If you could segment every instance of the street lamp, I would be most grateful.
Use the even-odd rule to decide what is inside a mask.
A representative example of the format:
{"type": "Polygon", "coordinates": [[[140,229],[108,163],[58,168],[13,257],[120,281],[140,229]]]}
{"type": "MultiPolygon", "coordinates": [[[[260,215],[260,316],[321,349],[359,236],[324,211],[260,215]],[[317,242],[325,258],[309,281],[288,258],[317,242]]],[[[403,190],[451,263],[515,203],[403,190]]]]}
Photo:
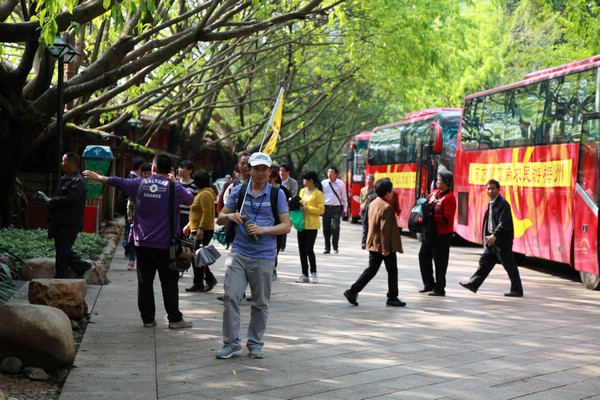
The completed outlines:
{"type": "Polygon", "coordinates": [[[58,99],[57,104],[57,142],[58,164],[57,173],[55,177],[55,191],[58,187],[61,168],[62,154],[63,115],[64,109],[63,83],[64,75],[64,65],[75,60],[81,54],[69,43],[60,37],[56,37],[54,44],[47,47],[48,50],[52,56],[58,58],[58,76],[57,95],[58,99]]]}

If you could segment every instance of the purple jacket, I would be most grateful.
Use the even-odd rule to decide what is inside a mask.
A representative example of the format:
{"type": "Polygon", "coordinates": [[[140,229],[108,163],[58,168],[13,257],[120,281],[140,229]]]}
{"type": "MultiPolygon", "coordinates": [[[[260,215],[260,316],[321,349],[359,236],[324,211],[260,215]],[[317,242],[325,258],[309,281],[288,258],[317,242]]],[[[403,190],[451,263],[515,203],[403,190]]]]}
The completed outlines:
{"type": "MultiPolygon", "coordinates": [[[[129,179],[117,177],[108,177],[108,184],[119,189],[135,200],[135,215],[131,232],[135,246],[154,248],[167,249],[170,243],[170,233],[168,207],[169,203],[169,181],[165,176],[155,174],[149,178],[143,178],[129,179]]],[[[192,205],[195,196],[178,183],[174,183],[174,229],[176,233],[180,233],[180,220],[179,205],[192,205]]]]}

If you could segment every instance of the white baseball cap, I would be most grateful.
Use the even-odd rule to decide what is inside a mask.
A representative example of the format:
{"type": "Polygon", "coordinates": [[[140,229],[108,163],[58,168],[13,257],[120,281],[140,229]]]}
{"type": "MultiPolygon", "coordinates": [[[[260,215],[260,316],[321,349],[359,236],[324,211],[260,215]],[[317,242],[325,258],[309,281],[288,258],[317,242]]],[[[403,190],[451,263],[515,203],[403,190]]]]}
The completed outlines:
{"type": "Polygon", "coordinates": [[[249,165],[251,166],[266,165],[267,167],[271,167],[272,165],[272,161],[269,155],[265,153],[259,152],[254,152],[249,159],[249,165]]]}

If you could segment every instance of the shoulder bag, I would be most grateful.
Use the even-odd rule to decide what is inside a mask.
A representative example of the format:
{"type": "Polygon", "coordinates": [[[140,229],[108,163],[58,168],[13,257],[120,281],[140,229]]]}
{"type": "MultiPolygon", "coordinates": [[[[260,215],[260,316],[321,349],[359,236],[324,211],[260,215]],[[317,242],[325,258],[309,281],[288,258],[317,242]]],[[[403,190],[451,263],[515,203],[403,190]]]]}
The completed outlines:
{"type": "Polygon", "coordinates": [[[186,271],[191,266],[191,258],[194,257],[193,240],[185,236],[175,233],[174,226],[174,183],[169,181],[169,215],[170,235],[171,237],[169,249],[169,268],[178,271],[186,271]]]}

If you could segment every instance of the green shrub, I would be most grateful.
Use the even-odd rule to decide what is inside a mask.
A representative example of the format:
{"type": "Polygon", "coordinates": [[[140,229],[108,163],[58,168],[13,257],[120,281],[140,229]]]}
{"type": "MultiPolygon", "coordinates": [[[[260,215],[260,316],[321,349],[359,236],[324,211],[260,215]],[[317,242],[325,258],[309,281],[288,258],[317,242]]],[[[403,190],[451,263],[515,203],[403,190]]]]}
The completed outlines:
{"type": "Polygon", "coordinates": [[[11,272],[7,264],[0,262],[0,304],[4,304],[8,302],[11,298],[21,293],[19,290],[15,288],[11,275],[11,272]]]}
{"type": "MultiPolygon", "coordinates": [[[[54,239],[47,239],[47,229],[42,229],[26,230],[10,227],[11,228],[0,229],[0,254],[4,254],[10,257],[15,267],[15,272],[20,273],[22,265],[21,260],[25,261],[30,258],[45,257],[55,258],[54,239]]],[[[99,256],[106,245],[108,241],[96,234],[84,233],[79,233],[72,249],[83,259],[87,259],[96,260],[99,256]]]]}

